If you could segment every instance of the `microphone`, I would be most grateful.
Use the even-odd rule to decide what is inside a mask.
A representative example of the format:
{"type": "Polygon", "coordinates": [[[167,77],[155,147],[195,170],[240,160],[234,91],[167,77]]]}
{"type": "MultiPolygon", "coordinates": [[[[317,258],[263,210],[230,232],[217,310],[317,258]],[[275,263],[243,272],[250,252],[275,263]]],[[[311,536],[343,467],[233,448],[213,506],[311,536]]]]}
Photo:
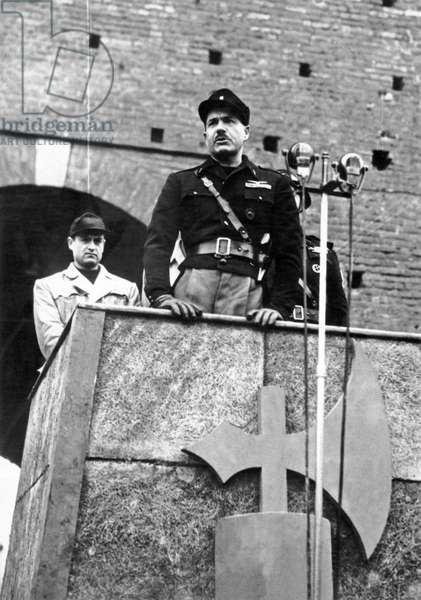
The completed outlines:
{"type": "Polygon", "coordinates": [[[369,168],[364,164],[362,159],[358,154],[350,152],[343,155],[339,160],[332,163],[332,167],[336,173],[336,177],[341,190],[346,192],[357,191],[361,188],[365,175],[369,168]]]}
{"type": "Polygon", "coordinates": [[[285,158],[286,165],[289,172],[294,171],[302,186],[310,180],[313,170],[315,162],[319,157],[314,152],[310,144],[303,142],[297,142],[290,147],[289,150],[284,149],[283,154],[285,158]]]}

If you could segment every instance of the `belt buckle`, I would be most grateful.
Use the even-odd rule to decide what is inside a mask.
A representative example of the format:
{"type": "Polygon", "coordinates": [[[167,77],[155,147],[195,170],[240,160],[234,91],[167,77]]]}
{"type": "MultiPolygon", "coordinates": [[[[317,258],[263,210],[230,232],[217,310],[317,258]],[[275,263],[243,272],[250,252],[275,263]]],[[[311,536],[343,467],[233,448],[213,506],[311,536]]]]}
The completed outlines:
{"type": "Polygon", "coordinates": [[[222,259],[226,258],[230,256],[231,248],[231,239],[224,237],[218,237],[216,241],[215,252],[214,256],[217,258],[222,259]]]}
{"type": "Polygon", "coordinates": [[[293,319],[296,321],[304,321],[304,309],[302,305],[295,305],[292,313],[293,319]]]}

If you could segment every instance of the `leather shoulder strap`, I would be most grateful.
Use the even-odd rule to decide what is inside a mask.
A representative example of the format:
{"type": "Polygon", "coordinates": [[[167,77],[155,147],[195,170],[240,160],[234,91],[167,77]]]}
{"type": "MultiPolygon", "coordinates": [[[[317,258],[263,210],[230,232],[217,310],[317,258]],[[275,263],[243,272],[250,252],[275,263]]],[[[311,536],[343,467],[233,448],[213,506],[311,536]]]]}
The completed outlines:
{"type": "Polygon", "coordinates": [[[246,229],[235,213],[232,210],[227,200],[223,198],[221,194],[218,192],[213,183],[209,178],[204,176],[200,178],[204,184],[214,196],[222,209],[226,217],[235,229],[239,232],[241,236],[244,241],[250,241],[250,239],[246,229]]]}

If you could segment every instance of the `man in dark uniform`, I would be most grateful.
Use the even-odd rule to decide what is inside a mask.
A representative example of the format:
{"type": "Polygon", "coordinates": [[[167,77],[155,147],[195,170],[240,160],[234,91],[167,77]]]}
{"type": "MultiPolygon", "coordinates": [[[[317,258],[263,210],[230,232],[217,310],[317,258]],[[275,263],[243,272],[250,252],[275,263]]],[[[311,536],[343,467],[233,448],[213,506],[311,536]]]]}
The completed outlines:
{"type": "MultiPolygon", "coordinates": [[[[336,253],[333,249],[333,242],[327,242],[326,293],[326,324],[338,326],[346,326],[347,321],[348,305],[343,286],[339,261],[336,253]]],[[[318,305],[320,270],[320,239],[312,234],[306,237],[307,261],[307,295],[308,317],[311,322],[318,322],[318,305]]],[[[302,295],[301,298],[297,298],[297,304],[302,304],[302,295]]],[[[302,279],[300,282],[303,285],[302,279]]]]}
{"type": "Polygon", "coordinates": [[[288,318],[294,305],[301,268],[301,231],[297,209],[288,177],[273,170],[256,166],[243,153],[244,144],[249,136],[249,108],[230,90],[222,89],[214,92],[199,105],[199,115],[205,126],[204,136],[210,157],[198,167],[170,174],[155,206],[147,235],[144,254],[145,292],[152,306],[171,310],[174,314],[187,318],[198,317],[202,311],[245,316],[260,325],[273,324],[276,320],[288,318]],[[174,287],[170,286],[169,275],[170,258],[179,232],[183,243],[186,258],[180,266],[181,274],[174,287]],[[262,280],[270,261],[274,261],[274,286],[263,307],[262,280]]]}

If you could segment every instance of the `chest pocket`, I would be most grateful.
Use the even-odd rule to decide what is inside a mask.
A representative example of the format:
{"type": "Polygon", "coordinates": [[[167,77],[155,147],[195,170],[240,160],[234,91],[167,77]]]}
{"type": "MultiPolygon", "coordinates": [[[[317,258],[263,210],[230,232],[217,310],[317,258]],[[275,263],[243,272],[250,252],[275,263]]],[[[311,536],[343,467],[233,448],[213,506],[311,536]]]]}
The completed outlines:
{"type": "Polygon", "coordinates": [[[251,188],[245,187],[244,192],[244,197],[246,201],[249,200],[258,203],[273,205],[274,203],[273,193],[271,189],[263,188],[251,188]]]}
{"type": "Polygon", "coordinates": [[[217,201],[211,192],[203,185],[199,183],[195,186],[184,191],[181,201],[181,219],[182,227],[190,227],[192,224],[207,223],[217,218],[219,213],[217,201]]]}
{"type": "Polygon", "coordinates": [[[88,300],[88,295],[86,294],[71,293],[67,295],[58,295],[54,299],[56,305],[60,316],[60,318],[63,324],[67,323],[67,322],[72,314],[74,309],[78,303],[88,300]]]}
{"type": "Polygon", "coordinates": [[[245,223],[256,224],[268,230],[271,221],[274,203],[274,199],[272,190],[265,188],[251,188],[245,187],[244,192],[244,200],[242,204],[242,209],[244,216],[245,223]]]}
{"type": "Polygon", "coordinates": [[[128,303],[128,297],[125,293],[117,291],[112,291],[114,292],[109,292],[107,295],[97,301],[100,303],[103,303],[115,305],[127,305],[128,303]]]}

